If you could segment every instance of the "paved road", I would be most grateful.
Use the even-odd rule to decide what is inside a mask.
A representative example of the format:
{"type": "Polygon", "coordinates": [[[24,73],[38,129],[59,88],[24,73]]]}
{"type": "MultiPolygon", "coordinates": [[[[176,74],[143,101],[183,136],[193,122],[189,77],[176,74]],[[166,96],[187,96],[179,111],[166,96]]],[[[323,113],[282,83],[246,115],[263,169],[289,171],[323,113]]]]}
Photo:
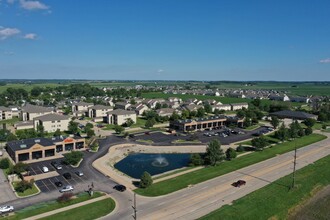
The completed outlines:
{"type": "MultiPolygon", "coordinates": [[[[138,219],[195,219],[207,214],[210,212],[219,208],[225,204],[228,204],[278,179],[291,173],[293,168],[293,158],[294,152],[290,152],[247,167],[208,181],[179,191],[168,195],[155,198],[137,197],[138,219]],[[247,181],[246,185],[240,188],[231,187],[231,184],[239,179],[243,179],[247,181]]],[[[298,150],[297,165],[297,170],[316,161],[321,158],[330,154],[330,140],[329,138],[320,142],[305,147],[298,150]]],[[[119,208],[117,212],[103,219],[132,219],[132,210],[128,205],[124,208],[119,208]]],[[[289,186],[278,185],[284,187],[288,188],[289,186]]]]}

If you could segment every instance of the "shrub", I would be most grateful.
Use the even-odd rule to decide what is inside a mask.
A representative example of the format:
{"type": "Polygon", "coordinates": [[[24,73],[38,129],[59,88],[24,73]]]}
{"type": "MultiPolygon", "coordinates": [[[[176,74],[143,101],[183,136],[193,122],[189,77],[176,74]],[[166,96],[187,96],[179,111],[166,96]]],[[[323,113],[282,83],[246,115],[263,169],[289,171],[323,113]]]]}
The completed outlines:
{"type": "Polygon", "coordinates": [[[311,127],[307,127],[305,130],[305,134],[308,135],[312,134],[313,133],[313,129],[311,127]]]}
{"type": "Polygon", "coordinates": [[[25,172],[27,168],[27,165],[21,162],[19,162],[15,165],[14,165],[11,171],[13,173],[15,173],[19,175],[20,174],[23,172],[25,172]]]}
{"type": "Polygon", "coordinates": [[[31,189],[33,185],[34,181],[33,183],[33,180],[32,180],[29,182],[25,180],[21,180],[23,181],[18,182],[15,187],[15,191],[19,192],[23,192],[28,189],[31,189]]]}
{"type": "Polygon", "coordinates": [[[195,154],[191,154],[190,159],[190,164],[193,166],[198,166],[202,165],[204,161],[203,160],[200,154],[198,153],[193,153],[195,154]]]}
{"type": "Polygon", "coordinates": [[[230,160],[237,157],[237,155],[236,151],[232,148],[228,148],[225,153],[226,155],[226,159],[229,160],[230,160]]]}
{"type": "Polygon", "coordinates": [[[4,158],[0,160],[0,169],[5,169],[9,168],[10,164],[10,162],[8,158],[4,158]]]}
{"type": "Polygon", "coordinates": [[[236,149],[237,152],[243,152],[244,151],[244,147],[240,144],[236,149]]]}
{"type": "Polygon", "coordinates": [[[59,197],[57,198],[57,202],[62,203],[69,201],[73,196],[74,194],[70,192],[66,192],[68,193],[64,193],[59,197]]]}
{"type": "Polygon", "coordinates": [[[152,186],[153,181],[151,175],[147,172],[145,171],[142,175],[141,177],[140,184],[139,183],[140,188],[146,188],[150,186],[151,184],[152,186]]]}

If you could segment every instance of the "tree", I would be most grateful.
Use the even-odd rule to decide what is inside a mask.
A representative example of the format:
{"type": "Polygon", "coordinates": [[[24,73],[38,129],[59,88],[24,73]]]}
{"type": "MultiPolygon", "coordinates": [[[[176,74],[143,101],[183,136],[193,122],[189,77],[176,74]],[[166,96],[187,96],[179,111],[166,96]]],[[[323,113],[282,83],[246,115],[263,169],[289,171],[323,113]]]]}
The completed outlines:
{"type": "Polygon", "coordinates": [[[21,180],[23,181],[18,182],[15,187],[15,191],[22,192],[23,192],[28,189],[31,189],[33,185],[34,181],[33,183],[33,180],[32,180],[29,182],[25,180],[21,180]]]}
{"type": "Polygon", "coordinates": [[[192,155],[191,153],[190,160],[190,164],[192,164],[194,166],[199,166],[203,164],[203,160],[200,154],[198,153],[193,153],[192,155]]]}
{"type": "Polygon", "coordinates": [[[289,135],[288,131],[285,126],[283,122],[279,129],[275,132],[275,136],[276,138],[281,140],[282,141],[287,140],[289,135]]]}
{"type": "Polygon", "coordinates": [[[305,119],[303,123],[308,127],[313,127],[315,125],[316,121],[315,119],[309,118],[307,119],[305,119]]]}
{"type": "Polygon", "coordinates": [[[92,123],[88,123],[85,125],[85,129],[93,129],[94,125],[92,123]]]}
{"type": "Polygon", "coordinates": [[[127,118],[129,119],[126,119],[125,125],[128,127],[132,126],[134,123],[134,122],[131,118],[127,118]]]}
{"type": "Polygon", "coordinates": [[[157,102],[155,106],[155,109],[160,109],[162,107],[161,103],[157,102]]]}
{"type": "Polygon", "coordinates": [[[313,133],[313,129],[311,127],[307,127],[305,130],[305,135],[309,135],[313,133]]]}
{"type": "Polygon", "coordinates": [[[271,120],[270,122],[272,126],[276,129],[279,125],[280,121],[279,120],[276,116],[273,116],[272,115],[271,120]]]}
{"type": "Polygon", "coordinates": [[[74,134],[78,133],[79,129],[78,128],[78,123],[73,121],[70,121],[69,124],[68,129],[69,133],[74,134]]]}
{"type": "Polygon", "coordinates": [[[125,129],[121,126],[119,125],[115,125],[114,128],[115,132],[118,134],[122,133],[125,129]]]}
{"type": "Polygon", "coordinates": [[[224,156],[223,150],[219,147],[221,146],[219,141],[217,139],[213,139],[215,140],[210,141],[207,147],[206,151],[206,155],[205,157],[208,164],[215,166],[217,162],[223,160],[223,154],[224,156]]]}
{"type": "Polygon", "coordinates": [[[26,171],[27,167],[27,165],[25,163],[19,162],[15,164],[12,169],[12,173],[19,174],[17,175],[21,174],[21,173],[26,171]]]}
{"type": "Polygon", "coordinates": [[[149,128],[153,127],[156,122],[154,118],[150,119],[148,119],[145,124],[146,129],[147,128],[149,128]]]}
{"type": "Polygon", "coordinates": [[[205,113],[205,112],[204,108],[200,107],[199,109],[198,107],[197,114],[196,116],[199,117],[204,117],[205,113]]]}
{"type": "Polygon", "coordinates": [[[16,135],[15,135],[11,133],[9,133],[6,139],[7,142],[15,140],[17,140],[17,139],[16,135]]]}
{"type": "Polygon", "coordinates": [[[139,187],[142,188],[146,188],[150,186],[151,184],[152,186],[153,181],[151,175],[149,173],[145,171],[142,175],[140,181],[139,187]]]}
{"type": "Polygon", "coordinates": [[[10,165],[10,162],[8,158],[4,158],[0,160],[0,169],[8,169],[10,165]]]}
{"type": "Polygon", "coordinates": [[[244,151],[244,147],[240,144],[236,149],[237,152],[243,152],[244,151]]]}
{"type": "Polygon", "coordinates": [[[290,138],[296,139],[295,138],[299,137],[299,130],[301,130],[302,129],[297,120],[296,120],[290,124],[289,133],[290,138]]]}
{"type": "Polygon", "coordinates": [[[205,104],[204,106],[205,112],[210,113],[212,112],[212,108],[210,104],[205,104]]]}
{"type": "Polygon", "coordinates": [[[237,157],[237,155],[236,151],[232,148],[228,148],[225,153],[226,155],[226,159],[230,160],[237,157]]]}
{"type": "Polygon", "coordinates": [[[171,121],[175,121],[179,119],[179,115],[175,112],[173,112],[170,118],[171,121]]]}
{"type": "Polygon", "coordinates": [[[80,151],[72,151],[72,152],[65,154],[64,155],[64,161],[66,164],[77,165],[79,161],[83,158],[83,153],[80,151]]]}
{"type": "Polygon", "coordinates": [[[86,132],[87,136],[90,137],[95,136],[95,133],[93,129],[88,129],[86,132]]]}
{"type": "Polygon", "coordinates": [[[264,136],[260,136],[260,137],[252,139],[251,143],[253,143],[251,144],[259,150],[263,150],[264,146],[265,147],[269,144],[265,137],[264,136]]]}
{"type": "Polygon", "coordinates": [[[61,136],[62,133],[61,133],[60,129],[58,129],[54,132],[53,136],[56,137],[61,136]]]}
{"type": "Polygon", "coordinates": [[[37,127],[38,136],[40,137],[44,137],[44,132],[45,134],[44,128],[43,124],[42,126],[40,123],[37,127]]]}
{"type": "Polygon", "coordinates": [[[183,110],[181,114],[181,118],[184,119],[185,119],[189,118],[190,114],[188,110],[183,110]]]}

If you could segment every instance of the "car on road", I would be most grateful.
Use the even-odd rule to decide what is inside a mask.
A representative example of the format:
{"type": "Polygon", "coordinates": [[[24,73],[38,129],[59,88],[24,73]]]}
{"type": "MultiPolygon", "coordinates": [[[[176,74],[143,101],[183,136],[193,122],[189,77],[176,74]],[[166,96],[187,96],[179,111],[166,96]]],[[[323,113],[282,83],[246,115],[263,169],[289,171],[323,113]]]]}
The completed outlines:
{"type": "Polygon", "coordinates": [[[233,185],[231,186],[238,187],[242,186],[246,184],[246,181],[242,180],[239,180],[237,181],[231,184],[233,185]]]}
{"type": "Polygon", "coordinates": [[[129,134],[130,139],[131,138],[134,138],[136,136],[133,134],[129,134]]]}
{"type": "Polygon", "coordinates": [[[75,174],[79,176],[79,177],[84,176],[84,173],[81,171],[75,171],[75,174]]]}
{"type": "Polygon", "coordinates": [[[68,186],[65,186],[61,189],[58,191],[62,193],[64,192],[73,191],[74,187],[70,185],[66,185],[68,186]]]}
{"type": "Polygon", "coordinates": [[[150,135],[150,132],[145,132],[145,135],[150,135]]]}
{"type": "Polygon", "coordinates": [[[1,206],[0,209],[0,214],[8,212],[12,212],[14,209],[14,207],[12,206],[1,206]]]}
{"type": "Polygon", "coordinates": [[[112,188],[115,189],[118,191],[123,192],[126,190],[126,187],[123,185],[118,184],[120,185],[116,185],[112,188]]]}
{"type": "Polygon", "coordinates": [[[49,168],[47,166],[43,166],[42,169],[43,172],[45,173],[49,172],[49,168]]]}
{"type": "Polygon", "coordinates": [[[58,170],[61,170],[62,169],[62,165],[58,164],[56,161],[52,161],[51,164],[52,166],[58,170]]]}
{"type": "Polygon", "coordinates": [[[71,174],[69,173],[64,173],[63,175],[65,179],[71,179],[71,174]]]}
{"type": "Polygon", "coordinates": [[[60,181],[57,181],[53,183],[58,187],[62,187],[63,185],[64,184],[60,181]]]}

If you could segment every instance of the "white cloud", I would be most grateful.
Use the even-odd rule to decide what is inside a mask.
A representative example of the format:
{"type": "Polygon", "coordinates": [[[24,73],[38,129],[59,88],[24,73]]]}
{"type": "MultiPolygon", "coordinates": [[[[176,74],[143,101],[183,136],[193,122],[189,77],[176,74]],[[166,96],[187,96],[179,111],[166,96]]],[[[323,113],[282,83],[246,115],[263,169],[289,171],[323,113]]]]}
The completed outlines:
{"type": "Polygon", "coordinates": [[[3,40],[14,36],[20,33],[20,30],[16,28],[4,28],[0,29],[0,39],[3,40]]]}
{"type": "Polygon", "coordinates": [[[35,40],[37,37],[38,36],[34,33],[27,33],[29,34],[25,34],[24,38],[23,36],[24,39],[35,40]]]}
{"type": "Polygon", "coordinates": [[[14,52],[10,51],[6,51],[2,54],[9,56],[15,55],[14,54],[14,52]]]}
{"type": "Polygon", "coordinates": [[[163,69],[159,69],[158,68],[157,73],[161,73],[165,71],[163,69]]]}
{"type": "Polygon", "coordinates": [[[20,0],[20,6],[25,9],[28,10],[45,10],[49,9],[49,6],[46,5],[38,1],[32,1],[24,0],[20,0]]]}
{"type": "Polygon", "coordinates": [[[318,62],[322,63],[330,63],[330,58],[325,58],[327,59],[323,59],[318,62]]]}

